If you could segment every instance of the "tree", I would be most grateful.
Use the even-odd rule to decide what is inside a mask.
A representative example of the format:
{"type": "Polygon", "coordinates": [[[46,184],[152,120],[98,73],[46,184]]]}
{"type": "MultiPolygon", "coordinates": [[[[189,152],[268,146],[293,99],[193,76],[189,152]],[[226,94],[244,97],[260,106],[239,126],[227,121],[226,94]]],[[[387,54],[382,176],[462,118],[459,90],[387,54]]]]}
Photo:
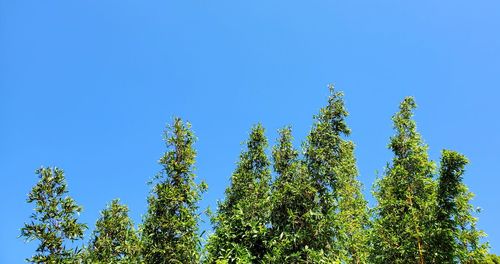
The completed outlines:
{"type": "Polygon", "coordinates": [[[35,203],[35,211],[31,216],[31,223],[25,223],[20,235],[28,241],[39,240],[40,242],[36,250],[36,255],[26,260],[33,263],[76,263],[79,251],[78,248],[66,247],[67,242],[75,242],[83,237],[83,233],[87,227],[83,224],[77,222],[77,217],[82,210],[71,197],[67,195],[68,191],[63,170],[56,167],[52,168],[46,168],[42,167],[35,172],[38,174],[39,180],[28,195],[27,203],[35,203]]]}
{"type": "Polygon", "coordinates": [[[413,97],[407,97],[401,103],[399,112],[392,117],[396,134],[391,138],[389,147],[394,153],[392,164],[387,166],[384,177],[376,182],[374,195],[378,202],[375,209],[376,217],[374,224],[372,246],[373,252],[370,262],[377,263],[429,263],[432,258],[429,246],[432,229],[432,220],[435,197],[434,198],[436,185],[433,176],[435,165],[429,158],[427,152],[428,147],[423,143],[420,135],[416,129],[416,122],[412,120],[413,112],[416,107],[413,97]]]}
{"type": "Polygon", "coordinates": [[[267,226],[269,222],[270,203],[269,190],[271,175],[269,167],[270,163],[266,155],[267,140],[264,134],[264,128],[259,124],[252,128],[247,145],[247,150],[242,153],[236,169],[231,178],[230,186],[226,189],[225,200],[219,203],[217,213],[211,218],[214,228],[214,233],[209,239],[207,246],[208,255],[206,259],[206,263],[214,263],[224,261],[228,263],[253,263],[261,261],[266,252],[267,226]]]}
{"type": "Polygon", "coordinates": [[[201,193],[206,190],[206,183],[195,184],[194,166],[196,153],[193,147],[195,140],[190,123],[183,123],[180,118],[175,118],[172,125],[167,127],[165,134],[165,139],[167,150],[159,162],[163,168],[154,180],[155,184],[148,199],[148,211],[144,220],[142,234],[142,255],[146,263],[199,263],[200,237],[198,233],[198,225],[199,215],[197,211],[201,193]]]}
{"type": "Polygon", "coordinates": [[[351,134],[345,120],[348,114],[343,101],[343,93],[334,91],[334,87],[329,85],[330,93],[327,104],[315,117],[316,121],[307,139],[305,150],[305,160],[309,174],[318,193],[319,217],[316,226],[317,233],[315,239],[316,243],[313,248],[323,250],[328,258],[337,260],[343,263],[361,263],[365,262],[368,250],[366,244],[368,217],[367,204],[361,192],[361,184],[357,179],[358,174],[354,154],[354,144],[344,138],[351,134]]]}
{"type": "Polygon", "coordinates": [[[434,229],[436,234],[432,248],[435,256],[434,263],[484,263],[487,252],[488,245],[480,243],[480,239],[486,235],[476,228],[477,219],[472,214],[478,212],[471,206],[470,201],[473,195],[462,182],[463,175],[468,161],[466,157],[456,152],[443,149],[442,154],[438,182],[435,225],[434,229]]]}
{"type": "Polygon", "coordinates": [[[126,205],[121,205],[118,199],[114,199],[101,213],[101,217],[96,221],[96,228],[93,233],[88,249],[88,263],[140,263],[140,242],[135,230],[132,222],[128,215],[129,210],[126,205]]]}
{"type": "Polygon", "coordinates": [[[321,252],[311,252],[312,247],[315,243],[315,237],[311,235],[316,232],[314,223],[318,208],[315,203],[315,196],[317,192],[313,186],[304,163],[299,158],[299,152],[293,147],[292,140],[292,132],[290,127],[279,130],[280,136],[276,146],[273,147],[273,167],[277,175],[275,180],[272,185],[271,206],[271,219],[270,249],[265,258],[265,263],[311,263],[315,255],[321,254],[321,252]]]}

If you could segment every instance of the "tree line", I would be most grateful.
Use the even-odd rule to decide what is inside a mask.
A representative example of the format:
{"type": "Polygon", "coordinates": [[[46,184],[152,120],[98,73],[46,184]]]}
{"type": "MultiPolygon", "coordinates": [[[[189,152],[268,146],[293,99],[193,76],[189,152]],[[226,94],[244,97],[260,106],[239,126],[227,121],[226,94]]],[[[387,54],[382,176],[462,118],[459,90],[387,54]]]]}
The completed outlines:
{"type": "Polygon", "coordinates": [[[245,150],[241,153],[223,200],[219,201],[215,212],[208,212],[214,231],[205,241],[199,229],[200,216],[198,204],[208,185],[196,182],[194,170],[196,152],[194,145],[196,140],[189,123],[176,117],[164,132],[166,151],[159,161],[161,169],[151,182],[151,190],[147,199],[148,209],[137,230],[128,215],[128,207],[117,200],[112,200],[101,213],[87,244],[79,248],[72,245],[83,238],[88,225],[78,222],[78,216],[82,209],[69,195],[63,170],[56,167],[43,167],[37,170],[38,181],[29,194],[27,202],[35,205],[34,212],[21,229],[21,236],[28,241],[38,240],[36,252],[26,261],[34,263],[301,263],[418,263],[500,263],[499,257],[488,253],[489,245],[483,241],[486,234],[477,228],[477,209],[471,205],[472,194],[463,182],[467,159],[464,155],[452,150],[443,150],[438,164],[429,158],[427,146],[418,132],[413,116],[416,104],[412,97],[405,98],[392,118],[394,131],[388,146],[394,155],[380,178],[373,184],[373,194],[377,203],[371,209],[363,195],[354,153],[355,145],[348,137],[351,131],[345,119],[348,115],[342,94],[330,86],[330,93],[326,104],[314,118],[313,126],[299,150],[294,147],[291,126],[282,128],[269,156],[265,153],[269,147],[263,126],[259,123],[251,129],[245,150]]]}

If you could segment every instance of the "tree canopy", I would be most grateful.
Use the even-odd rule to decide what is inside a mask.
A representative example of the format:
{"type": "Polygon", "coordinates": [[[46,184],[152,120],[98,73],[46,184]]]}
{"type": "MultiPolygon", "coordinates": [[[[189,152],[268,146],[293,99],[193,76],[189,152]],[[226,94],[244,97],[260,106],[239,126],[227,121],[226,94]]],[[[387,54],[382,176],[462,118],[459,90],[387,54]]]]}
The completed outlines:
{"type": "MultiPolygon", "coordinates": [[[[484,240],[486,233],[477,227],[479,210],[472,205],[473,194],[464,182],[469,161],[463,154],[452,150],[442,150],[439,163],[430,159],[427,145],[418,131],[414,115],[416,103],[413,97],[405,97],[392,118],[394,133],[389,139],[388,147],[392,153],[392,160],[388,162],[382,175],[373,185],[374,207],[369,208],[360,182],[354,143],[349,138],[351,132],[347,120],[348,116],[343,93],[330,86],[327,102],[313,118],[312,127],[300,146],[296,143],[290,125],[280,129],[275,143],[270,148],[263,124],[258,123],[252,127],[230,179],[223,198],[218,203],[215,212],[208,212],[213,229],[206,239],[200,227],[202,210],[199,206],[202,193],[207,190],[207,184],[198,181],[195,172],[196,151],[195,146],[196,139],[189,123],[176,117],[164,132],[166,150],[158,162],[162,168],[150,182],[151,189],[147,201],[147,211],[137,227],[129,217],[129,208],[115,199],[103,209],[88,242],[82,247],[78,245],[83,239],[87,226],[77,220],[82,208],[69,196],[63,170],[56,167],[42,167],[36,171],[38,181],[28,195],[27,203],[34,204],[34,212],[21,229],[21,236],[27,241],[38,240],[35,254],[26,260],[33,263],[215,263],[336,263],[340,264],[379,263],[409,264],[500,263],[499,257],[488,252],[489,244],[484,240]]],[[[210,177],[227,177],[227,175],[210,175],[210,177]]]]}

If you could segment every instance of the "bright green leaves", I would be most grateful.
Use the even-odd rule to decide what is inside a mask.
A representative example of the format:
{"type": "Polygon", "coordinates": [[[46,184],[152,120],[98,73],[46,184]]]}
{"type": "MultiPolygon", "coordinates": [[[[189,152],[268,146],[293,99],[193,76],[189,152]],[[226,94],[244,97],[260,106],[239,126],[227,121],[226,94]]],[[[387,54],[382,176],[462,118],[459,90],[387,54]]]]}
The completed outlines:
{"type": "Polygon", "coordinates": [[[193,147],[195,138],[188,123],[183,123],[181,119],[175,118],[173,124],[166,129],[165,136],[167,150],[159,162],[163,169],[156,177],[153,189],[148,199],[148,211],[145,217],[142,230],[142,255],[145,263],[199,263],[200,242],[198,231],[198,224],[199,216],[197,212],[201,193],[206,190],[206,184],[196,184],[193,170],[196,153],[193,147]]]}
{"type": "Polygon", "coordinates": [[[354,144],[344,138],[351,133],[345,120],[348,115],[341,92],[337,92],[330,85],[330,94],[327,105],[321,109],[319,114],[315,117],[316,121],[307,139],[305,153],[305,160],[309,175],[317,192],[317,199],[321,216],[316,224],[319,231],[318,237],[314,237],[318,244],[317,250],[323,250],[329,257],[345,263],[359,263],[365,262],[367,255],[366,237],[367,237],[368,214],[366,202],[361,192],[361,184],[357,179],[358,174],[354,154],[354,144]]]}
{"type": "Polygon", "coordinates": [[[245,149],[241,154],[223,201],[218,203],[217,213],[210,215],[214,230],[203,250],[198,225],[200,220],[198,204],[202,194],[207,188],[205,183],[196,184],[194,170],[196,152],[193,146],[196,140],[189,124],[176,117],[163,134],[167,149],[159,161],[162,168],[153,180],[151,192],[148,198],[148,210],[139,231],[135,231],[126,206],[114,200],[101,213],[85,254],[80,254],[79,249],[67,248],[68,242],[81,239],[86,226],[77,222],[77,216],[81,209],[67,193],[63,170],[56,168],[42,168],[37,171],[39,181],[29,194],[27,201],[36,205],[30,222],[21,229],[21,235],[27,240],[40,240],[36,253],[29,261],[36,263],[220,263],[393,263],[397,264],[418,263],[498,263],[498,257],[488,254],[488,244],[480,241],[486,234],[477,228],[476,210],[470,203],[473,196],[462,180],[468,160],[455,151],[443,150],[439,170],[429,158],[428,149],[417,130],[413,115],[416,104],[412,97],[405,98],[392,119],[395,132],[388,146],[393,153],[392,162],[387,166],[383,177],[374,183],[374,196],[378,202],[370,214],[358,178],[354,143],[348,139],[350,132],[346,119],[348,115],[342,93],[335,91],[331,85],[327,105],[320,109],[301,151],[294,148],[291,127],[279,129],[279,136],[272,150],[272,164],[267,155],[268,142],[261,124],[252,127],[245,149]],[[276,178],[272,182],[271,164],[276,178]]]}
{"type": "Polygon", "coordinates": [[[303,162],[298,158],[298,151],[293,148],[291,130],[290,126],[279,131],[280,136],[272,151],[274,170],[277,175],[272,187],[272,194],[271,198],[272,206],[270,221],[271,225],[269,247],[269,251],[266,256],[264,262],[269,263],[295,263],[311,261],[311,253],[308,247],[317,242],[314,239],[316,216],[320,213],[313,211],[318,209],[315,203],[316,191],[307,173],[307,169],[303,162]]]}
{"type": "Polygon", "coordinates": [[[480,238],[484,236],[483,232],[476,230],[475,224],[477,219],[472,216],[474,211],[470,203],[472,195],[462,182],[462,177],[467,160],[464,156],[452,151],[443,151],[439,173],[436,181],[435,164],[428,157],[427,148],[416,129],[416,125],[412,117],[416,105],[412,97],[406,97],[400,105],[400,111],[394,115],[393,120],[396,133],[391,139],[389,147],[393,152],[394,156],[392,164],[387,167],[384,177],[376,182],[374,194],[378,202],[375,212],[375,216],[372,233],[372,246],[371,263],[481,263],[487,250],[487,244],[480,244],[480,238]]]}
{"type": "Polygon", "coordinates": [[[435,182],[432,178],[435,166],[433,162],[428,159],[427,146],[423,143],[419,134],[416,130],[416,123],[412,118],[414,109],[416,105],[412,97],[406,97],[400,105],[400,111],[393,116],[393,125],[396,133],[390,140],[389,148],[394,152],[393,163],[387,167],[384,178],[376,182],[374,194],[378,202],[376,209],[376,218],[374,224],[372,262],[377,263],[425,263],[431,261],[430,250],[431,224],[433,211],[435,182]]]}
{"type": "Polygon", "coordinates": [[[63,170],[57,168],[46,168],[42,167],[36,171],[40,180],[32,189],[28,196],[27,203],[35,203],[35,211],[31,216],[31,222],[25,224],[21,230],[21,234],[27,241],[38,240],[40,243],[36,250],[36,254],[27,261],[34,263],[73,263],[77,262],[79,249],[66,248],[66,242],[71,241],[75,241],[83,238],[83,232],[87,228],[85,224],[78,223],[77,218],[82,209],[70,196],[64,196],[68,193],[63,170]]]}
{"type": "Polygon", "coordinates": [[[226,192],[226,198],[219,206],[218,214],[213,218],[215,233],[209,240],[207,262],[214,262],[218,259],[232,263],[244,261],[273,263],[280,262],[303,262],[307,263],[328,262],[360,263],[365,261],[368,253],[367,236],[369,219],[366,202],[361,192],[361,184],[356,178],[358,173],[354,156],[354,143],[343,139],[351,133],[345,121],[347,114],[343,100],[343,95],[330,87],[331,93],[326,106],[321,109],[305,145],[305,157],[299,157],[299,152],[293,148],[291,128],[280,129],[280,137],[272,152],[276,177],[273,183],[270,198],[266,198],[270,179],[269,164],[265,152],[267,141],[263,135],[263,128],[259,125],[254,127],[247,143],[247,150],[241,154],[238,166],[231,179],[231,185],[226,192]]]}
{"type": "Polygon", "coordinates": [[[220,260],[229,263],[251,263],[261,260],[265,254],[270,210],[270,187],[271,174],[269,168],[270,164],[265,152],[268,143],[264,133],[264,128],[259,124],[252,128],[247,144],[247,149],[241,155],[236,169],[231,178],[230,187],[226,189],[226,199],[220,203],[217,213],[211,218],[214,226],[214,233],[209,239],[207,247],[208,255],[206,259],[206,263],[215,263],[220,260]]]}
{"type": "Polygon", "coordinates": [[[500,264],[500,256],[493,254],[488,254],[485,259],[484,264],[500,264]]]}
{"type": "Polygon", "coordinates": [[[97,220],[95,229],[93,232],[87,251],[87,263],[140,263],[140,242],[135,230],[132,222],[128,215],[129,207],[120,204],[118,199],[114,199],[101,213],[101,217],[97,220]]]}
{"type": "Polygon", "coordinates": [[[413,97],[406,97],[401,103],[399,107],[400,110],[392,117],[393,124],[396,134],[390,140],[389,147],[393,152],[395,156],[393,161],[396,162],[403,161],[403,159],[408,158],[412,153],[414,158],[415,157],[423,156],[424,160],[421,161],[425,162],[427,147],[422,141],[420,134],[416,131],[416,122],[412,119],[413,115],[413,110],[417,107],[413,97]]]}

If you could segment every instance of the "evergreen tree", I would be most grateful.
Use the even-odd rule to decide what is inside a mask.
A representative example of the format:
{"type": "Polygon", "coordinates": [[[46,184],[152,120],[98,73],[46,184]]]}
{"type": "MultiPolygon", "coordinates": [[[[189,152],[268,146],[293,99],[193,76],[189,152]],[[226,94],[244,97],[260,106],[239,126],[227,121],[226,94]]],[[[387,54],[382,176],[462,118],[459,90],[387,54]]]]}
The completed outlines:
{"type": "Polygon", "coordinates": [[[196,184],[194,180],[195,176],[193,169],[196,153],[193,147],[195,140],[190,123],[183,123],[181,119],[175,118],[172,125],[168,127],[165,133],[165,139],[167,150],[159,162],[163,167],[160,173],[154,179],[155,184],[148,199],[148,211],[143,223],[142,238],[142,255],[146,263],[199,263],[200,241],[198,230],[198,224],[199,216],[197,212],[201,192],[205,191],[206,184],[196,184]]]}
{"type": "Polygon", "coordinates": [[[92,263],[139,263],[140,249],[140,243],[132,222],[128,215],[129,207],[120,204],[118,199],[114,199],[101,213],[101,217],[96,221],[96,228],[93,233],[88,250],[88,257],[87,262],[92,263]]]}
{"type": "Polygon", "coordinates": [[[330,93],[327,106],[321,109],[319,114],[315,117],[316,121],[307,139],[305,150],[305,159],[308,171],[318,194],[319,217],[316,226],[317,233],[315,239],[316,243],[312,248],[323,250],[328,258],[344,263],[362,263],[366,261],[368,251],[366,244],[368,217],[367,204],[361,192],[361,184],[357,179],[358,174],[354,154],[354,144],[344,138],[351,134],[345,120],[348,114],[343,101],[343,94],[334,90],[333,86],[330,86],[330,93]]]}
{"type": "Polygon", "coordinates": [[[473,195],[462,182],[465,166],[468,162],[465,156],[453,151],[445,150],[442,153],[438,182],[435,227],[436,236],[432,248],[435,256],[434,263],[484,263],[488,245],[480,243],[480,239],[484,237],[484,233],[476,229],[477,218],[472,215],[477,212],[469,203],[473,195]]]}
{"type": "Polygon", "coordinates": [[[266,155],[267,140],[264,134],[264,128],[259,124],[252,128],[247,145],[247,150],[242,153],[236,169],[231,178],[230,187],[226,189],[226,196],[224,201],[219,203],[218,210],[212,218],[212,222],[214,226],[214,233],[209,239],[207,247],[208,255],[206,259],[207,263],[225,262],[230,263],[255,263],[261,261],[266,252],[267,226],[269,222],[270,203],[269,190],[271,175],[269,167],[270,163],[266,155]]]}
{"type": "Polygon", "coordinates": [[[292,146],[292,136],[290,126],[279,131],[280,137],[272,152],[273,156],[273,166],[277,176],[272,186],[272,190],[271,201],[272,205],[271,218],[271,233],[270,250],[266,258],[266,263],[310,263],[314,260],[314,256],[322,253],[320,252],[312,252],[312,247],[315,243],[313,234],[317,231],[314,227],[317,206],[315,206],[315,196],[317,192],[308,176],[306,165],[298,158],[299,152],[292,146]]]}
{"type": "Polygon", "coordinates": [[[394,155],[392,165],[388,165],[384,177],[376,182],[374,195],[378,202],[373,232],[373,252],[371,260],[374,263],[429,263],[432,258],[429,246],[432,229],[431,225],[435,198],[435,190],[436,186],[433,176],[435,165],[429,159],[427,151],[428,147],[423,143],[420,135],[416,129],[416,124],[412,117],[416,105],[413,97],[406,97],[401,104],[399,112],[393,116],[394,127],[397,133],[390,140],[389,148],[393,151],[394,155]]]}
{"type": "Polygon", "coordinates": [[[33,263],[77,263],[79,249],[67,248],[67,242],[73,242],[82,238],[86,225],[77,222],[77,217],[82,210],[71,197],[67,195],[68,191],[63,170],[58,168],[46,168],[42,167],[36,171],[40,180],[32,189],[28,196],[27,203],[35,203],[35,211],[31,216],[31,223],[25,223],[20,235],[28,241],[39,240],[40,242],[36,250],[36,255],[26,260],[33,263]]]}

